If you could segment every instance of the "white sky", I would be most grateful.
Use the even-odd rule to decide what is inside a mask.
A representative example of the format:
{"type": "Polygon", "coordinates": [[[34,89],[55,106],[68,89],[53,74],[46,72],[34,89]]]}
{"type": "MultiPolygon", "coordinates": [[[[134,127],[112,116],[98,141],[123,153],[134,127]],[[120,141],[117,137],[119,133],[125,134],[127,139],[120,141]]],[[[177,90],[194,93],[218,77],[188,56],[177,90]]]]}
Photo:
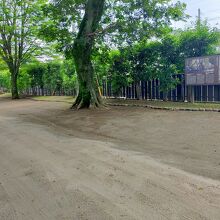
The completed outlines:
{"type": "MultiPolygon", "coordinates": [[[[213,27],[217,27],[220,28],[220,0],[179,0],[182,2],[186,3],[187,5],[186,13],[192,16],[187,23],[185,23],[179,22],[173,25],[176,27],[183,27],[189,25],[190,25],[190,21],[195,21],[198,15],[198,8],[202,9],[201,10],[201,17],[204,21],[204,19],[208,19],[208,23],[210,23],[213,27]]],[[[176,2],[178,0],[173,0],[173,2],[176,2]]]]}

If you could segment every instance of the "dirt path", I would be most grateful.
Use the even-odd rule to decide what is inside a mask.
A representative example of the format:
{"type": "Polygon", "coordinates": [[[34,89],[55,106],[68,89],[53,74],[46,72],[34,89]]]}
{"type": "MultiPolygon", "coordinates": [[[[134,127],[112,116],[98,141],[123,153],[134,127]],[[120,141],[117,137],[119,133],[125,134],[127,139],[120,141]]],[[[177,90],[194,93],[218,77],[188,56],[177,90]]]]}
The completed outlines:
{"type": "MultiPolygon", "coordinates": [[[[111,110],[73,112],[68,110],[68,105],[63,103],[52,103],[23,100],[15,102],[0,99],[0,220],[7,220],[106,220],[110,219],[119,220],[141,219],[158,220],[165,219],[170,220],[201,219],[220,220],[220,194],[219,157],[219,148],[217,134],[218,123],[213,124],[220,116],[212,114],[200,113],[201,122],[197,116],[191,117],[193,113],[179,113],[150,111],[137,109],[128,109],[115,108],[111,110]],[[172,131],[180,124],[177,120],[180,116],[183,120],[183,127],[191,121],[191,126],[188,124],[188,129],[182,137],[171,138],[172,131]],[[206,132],[212,132],[213,134],[209,141],[204,138],[196,143],[196,138],[203,129],[205,130],[201,136],[206,132]],[[198,130],[191,134],[191,149],[183,149],[188,141],[188,136],[197,122],[198,130]],[[205,126],[201,128],[201,123],[210,122],[205,126]],[[211,158],[204,160],[205,155],[211,158]],[[161,140],[167,136],[166,142],[161,140]],[[175,151],[173,146],[178,143],[175,151]],[[207,143],[210,143],[210,149],[208,149],[207,143]],[[188,163],[192,166],[192,172],[188,163]],[[184,162],[185,157],[189,158],[184,162]]],[[[176,129],[176,135],[183,130],[176,129]]]]}

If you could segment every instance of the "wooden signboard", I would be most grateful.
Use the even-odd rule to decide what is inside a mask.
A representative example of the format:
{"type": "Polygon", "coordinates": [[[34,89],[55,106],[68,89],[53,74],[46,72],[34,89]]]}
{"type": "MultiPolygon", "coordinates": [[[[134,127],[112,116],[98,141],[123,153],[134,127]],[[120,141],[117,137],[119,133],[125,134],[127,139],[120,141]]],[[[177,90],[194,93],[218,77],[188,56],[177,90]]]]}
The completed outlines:
{"type": "Polygon", "coordinates": [[[187,86],[194,85],[220,85],[220,55],[214,55],[212,56],[198,57],[186,59],[185,64],[185,74],[186,84],[187,86]]]}

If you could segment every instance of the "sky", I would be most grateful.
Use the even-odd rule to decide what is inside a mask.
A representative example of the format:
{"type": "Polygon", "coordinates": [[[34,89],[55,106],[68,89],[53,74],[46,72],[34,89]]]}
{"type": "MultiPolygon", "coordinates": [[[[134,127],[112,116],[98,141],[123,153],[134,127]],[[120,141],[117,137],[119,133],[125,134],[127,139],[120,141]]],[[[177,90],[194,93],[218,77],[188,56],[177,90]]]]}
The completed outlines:
{"type": "MultiPolygon", "coordinates": [[[[188,25],[189,26],[190,25],[190,21],[195,21],[198,15],[198,10],[200,7],[201,13],[201,17],[203,20],[207,18],[208,22],[211,26],[220,28],[220,0],[179,0],[182,2],[186,3],[187,5],[186,13],[191,16],[192,16],[187,23],[179,22],[173,25],[176,27],[181,27],[181,28],[188,25]]],[[[176,0],[173,0],[173,2],[176,2],[176,0]]]]}

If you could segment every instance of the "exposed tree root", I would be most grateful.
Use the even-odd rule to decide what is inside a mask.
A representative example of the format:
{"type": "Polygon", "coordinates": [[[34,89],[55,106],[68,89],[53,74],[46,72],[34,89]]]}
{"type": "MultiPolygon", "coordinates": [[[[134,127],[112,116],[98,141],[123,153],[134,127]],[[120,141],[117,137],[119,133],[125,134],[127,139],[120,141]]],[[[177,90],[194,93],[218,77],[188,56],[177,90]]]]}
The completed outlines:
{"type": "Polygon", "coordinates": [[[17,94],[12,94],[12,100],[15,100],[20,99],[19,95],[17,94]]]}
{"type": "Polygon", "coordinates": [[[75,109],[77,110],[87,108],[100,108],[106,106],[101,102],[90,102],[89,104],[83,99],[79,100],[81,101],[75,101],[71,108],[71,109],[75,109]]]}
{"type": "Polygon", "coordinates": [[[86,93],[79,92],[79,93],[76,99],[71,108],[71,109],[75,109],[77,110],[85,108],[100,108],[105,106],[103,102],[101,97],[94,92],[90,92],[86,94],[86,93]]]}

